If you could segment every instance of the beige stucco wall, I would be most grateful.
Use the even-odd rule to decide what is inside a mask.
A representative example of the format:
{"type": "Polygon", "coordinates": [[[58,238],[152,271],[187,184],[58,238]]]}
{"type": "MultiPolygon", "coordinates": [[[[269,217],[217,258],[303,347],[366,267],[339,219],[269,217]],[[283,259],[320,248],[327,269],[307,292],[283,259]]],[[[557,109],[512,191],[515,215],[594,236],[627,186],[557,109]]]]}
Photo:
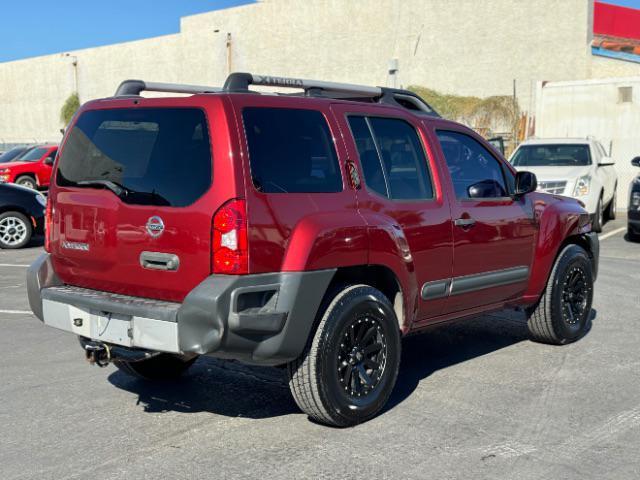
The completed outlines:
{"type": "MultiPolygon", "coordinates": [[[[68,52],[78,59],[79,92],[82,100],[111,95],[122,79],[139,78],[158,81],[221,85],[228,73],[226,37],[231,32],[231,66],[233,70],[380,85],[391,84],[387,72],[389,59],[397,58],[399,64],[398,85],[418,84],[451,93],[485,96],[511,94],[515,78],[521,105],[525,110],[532,109],[536,80],[588,79],[591,75],[606,76],[610,64],[592,61],[589,47],[592,17],[592,0],[483,0],[266,0],[259,3],[182,18],[180,34],[97,48],[68,52]]],[[[60,139],[59,109],[74,87],[72,60],[59,54],[0,64],[0,142],[60,139]]]]}

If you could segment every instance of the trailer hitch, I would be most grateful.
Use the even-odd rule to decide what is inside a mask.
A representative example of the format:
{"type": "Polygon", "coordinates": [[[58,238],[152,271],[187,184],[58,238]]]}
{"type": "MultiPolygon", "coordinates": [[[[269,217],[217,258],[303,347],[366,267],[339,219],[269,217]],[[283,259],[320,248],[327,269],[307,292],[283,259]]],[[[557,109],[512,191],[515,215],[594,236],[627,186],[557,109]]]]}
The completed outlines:
{"type": "Polygon", "coordinates": [[[155,352],[109,344],[79,336],[78,339],[85,353],[86,359],[90,364],[98,366],[102,368],[107,366],[114,361],[120,361],[130,363],[142,361],[161,354],[159,352],[155,352]]]}
{"type": "Polygon", "coordinates": [[[108,366],[112,359],[111,355],[111,351],[110,347],[106,344],[98,342],[89,341],[89,342],[84,343],[85,355],[90,364],[95,365],[102,368],[108,366]]]}

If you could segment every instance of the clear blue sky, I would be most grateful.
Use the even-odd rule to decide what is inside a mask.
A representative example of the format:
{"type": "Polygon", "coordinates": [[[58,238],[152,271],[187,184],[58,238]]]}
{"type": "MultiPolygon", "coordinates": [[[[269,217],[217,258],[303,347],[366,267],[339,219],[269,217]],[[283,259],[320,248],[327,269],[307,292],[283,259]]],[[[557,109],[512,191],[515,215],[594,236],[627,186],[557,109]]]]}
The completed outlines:
{"type": "Polygon", "coordinates": [[[606,3],[620,5],[633,8],[640,9],[640,0],[600,0],[604,3],[606,3]]]}
{"type": "Polygon", "coordinates": [[[0,62],[145,38],[179,32],[179,17],[253,2],[250,0],[2,0],[0,10],[0,62]]]}
{"type": "MultiPolygon", "coordinates": [[[[179,17],[248,3],[254,0],[57,0],[2,0],[0,30],[0,62],[145,38],[179,32],[179,17]]],[[[603,0],[607,3],[617,4],[640,9],[640,0],[603,0]]]]}

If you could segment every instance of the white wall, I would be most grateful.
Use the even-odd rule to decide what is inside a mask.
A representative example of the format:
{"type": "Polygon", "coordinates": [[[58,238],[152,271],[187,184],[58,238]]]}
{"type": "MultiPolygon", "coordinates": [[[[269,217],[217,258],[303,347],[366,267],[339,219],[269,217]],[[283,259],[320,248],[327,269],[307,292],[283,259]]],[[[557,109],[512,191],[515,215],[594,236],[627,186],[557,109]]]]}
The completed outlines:
{"type": "Polygon", "coordinates": [[[628,202],[628,186],[633,178],[640,170],[630,165],[631,159],[640,155],[640,76],[609,79],[599,79],[584,81],[560,82],[550,82],[539,88],[536,112],[536,136],[541,138],[550,137],[584,137],[591,135],[600,140],[607,150],[611,144],[612,157],[616,164],[619,179],[618,194],[618,208],[626,207],[628,202]],[[633,101],[629,103],[619,103],[619,87],[633,87],[633,101]]]}
{"type": "MultiPolygon", "coordinates": [[[[71,52],[78,60],[79,89],[82,100],[112,95],[119,82],[127,78],[140,78],[158,81],[221,85],[228,72],[226,42],[227,32],[232,36],[231,57],[233,70],[382,85],[388,82],[388,61],[395,57],[399,62],[399,83],[425,85],[445,92],[481,96],[511,94],[513,79],[517,79],[521,105],[528,110],[532,83],[536,80],[588,78],[590,66],[588,49],[592,0],[483,0],[268,0],[264,2],[182,18],[180,34],[71,52]]],[[[0,141],[57,140],[60,136],[59,111],[64,101],[74,90],[72,59],[58,54],[0,64],[0,141]]]]}
{"type": "MultiPolygon", "coordinates": [[[[78,62],[79,93],[82,101],[112,95],[121,80],[132,78],[169,82],[221,85],[228,74],[226,35],[231,34],[231,70],[378,85],[388,85],[388,61],[397,57],[399,64],[398,83],[407,86],[413,84],[426,86],[448,93],[483,96],[511,94],[515,78],[521,107],[526,111],[533,109],[533,94],[537,80],[566,80],[619,75],[640,75],[640,65],[592,57],[590,52],[593,0],[404,0],[265,0],[258,3],[181,18],[181,33],[151,39],[69,52],[78,62]]],[[[57,54],[0,64],[0,143],[60,139],[59,111],[64,101],[74,90],[72,58],[57,54]]]]}

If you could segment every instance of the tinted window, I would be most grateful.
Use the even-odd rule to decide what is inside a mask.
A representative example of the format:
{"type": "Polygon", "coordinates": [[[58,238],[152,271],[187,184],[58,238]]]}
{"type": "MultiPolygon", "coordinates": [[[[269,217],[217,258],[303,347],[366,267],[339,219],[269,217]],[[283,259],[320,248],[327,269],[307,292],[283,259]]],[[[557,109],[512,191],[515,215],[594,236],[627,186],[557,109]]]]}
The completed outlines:
{"type": "Polygon", "coordinates": [[[33,162],[37,161],[48,151],[48,147],[39,147],[31,150],[27,152],[18,158],[18,160],[23,161],[33,161],[33,162]]]}
{"type": "Polygon", "coordinates": [[[350,117],[349,121],[358,150],[365,177],[365,182],[370,189],[393,199],[428,199],[433,198],[433,190],[426,163],[426,159],[422,146],[415,130],[412,126],[403,120],[371,117],[366,119],[362,117],[350,117]]]}
{"type": "Polygon", "coordinates": [[[267,108],[252,108],[243,109],[243,119],[249,151],[252,179],[257,190],[266,193],[305,193],[338,192],[342,190],[342,179],[332,137],[324,116],[319,111],[307,110],[267,108]]]}
{"type": "Polygon", "coordinates": [[[591,164],[589,146],[585,144],[545,144],[543,145],[522,145],[516,152],[511,160],[512,164],[517,167],[548,166],[585,166],[591,164]]]}
{"type": "Polygon", "coordinates": [[[70,133],[60,157],[57,179],[58,185],[101,189],[108,181],[124,190],[112,189],[125,203],[181,207],[191,204],[206,192],[211,183],[212,171],[209,137],[204,113],[197,109],[139,108],[89,111],[82,114],[70,133]]]}
{"type": "Polygon", "coordinates": [[[495,198],[508,196],[502,168],[498,160],[491,155],[487,149],[471,137],[457,132],[447,131],[438,131],[437,133],[452,179],[457,198],[461,199],[468,198],[495,198]]]}
{"type": "Polygon", "coordinates": [[[27,149],[26,147],[15,147],[0,155],[0,163],[3,163],[11,161],[16,158],[23,154],[27,149]]]}
{"type": "Polygon", "coordinates": [[[383,171],[382,164],[377,152],[375,143],[365,117],[353,117],[347,118],[355,141],[363,171],[365,183],[369,189],[383,196],[388,197],[385,175],[383,171]]]}

